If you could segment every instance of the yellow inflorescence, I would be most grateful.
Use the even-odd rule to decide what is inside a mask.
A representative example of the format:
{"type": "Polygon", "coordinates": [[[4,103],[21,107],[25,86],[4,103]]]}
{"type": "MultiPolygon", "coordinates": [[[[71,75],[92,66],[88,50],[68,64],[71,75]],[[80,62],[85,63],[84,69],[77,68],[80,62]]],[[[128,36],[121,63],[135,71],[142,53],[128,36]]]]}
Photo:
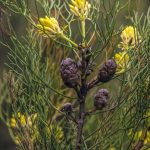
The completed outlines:
{"type": "MultiPolygon", "coordinates": [[[[28,128],[29,126],[32,130],[32,133],[30,130],[30,135],[32,140],[34,141],[37,137],[39,134],[38,127],[36,123],[37,119],[37,113],[31,115],[27,117],[19,112],[18,112],[16,117],[15,114],[13,114],[11,119],[10,120],[10,125],[12,128],[19,129],[21,127],[22,129],[30,129],[28,128]]],[[[55,140],[59,143],[62,139],[64,135],[62,128],[57,125],[56,126],[52,125],[48,126],[50,127],[46,127],[48,135],[50,136],[54,135],[55,140]]],[[[21,136],[19,134],[15,134],[15,143],[17,144],[21,144],[23,140],[21,136]]],[[[26,130],[27,133],[28,130],[26,130]]]]}
{"type": "Polygon", "coordinates": [[[26,115],[24,115],[19,112],[18,111],[16,118],[14,114],[12,116],[10,120],[10,126],[14,128],[18,128],[19,126],[24,127],[25,127],[27,124],[30,128],[37,117],[37,114],[36,113],[31,115],[32,116],[26,117],[24,116],[26,115]]]}
{"type": "Polygon", "coordinates": [[[37,27],[39,31],[39,33],[40,33],[47,37],[49,36],[50,37],[54,38],[62,34],[63,34],[63,33],[59,26],[58,21],[54,18],[53,17],[49,18],[50,17],[45,16],[45,18],[40,18],[39,20],[39,24],[38,22],[37,27]]]}
{"type": "Polygon", "coordinates": [[[116,148],[114,147],[112,147],[108,150],[116,150],[116,148]]]}
{"type": "Polygon", "coordinates": [[[115,60],[117,65],[117,69],[116,73],[118,74],[123,73],[126,69],[127,67],[128,69],[129,63],[129,55],[125,52],[118,52],[120,53],[116,53],[114,57],[115,60]]]}
{"type": "Polygon", "coordinates": [[[72,4],[69,5],[70,9],[73,14],[77,16],[82,20],[88,19],[87,18],[90,11],[91,5],[91,4],[85,0],[71,0],[72,4]]]}
{"type": "Polygon", "coordinates": [[[17,127],[17,123],[15,118],[13,116],[10,120],[10,123],[11,127],[14,127],[12,128],[17,127]]]}
{"type": "Polygon", "coordinates": [[[144,139],[144,144],[150,144],[150,132],[148,130],[147,133],[145,141],[144,139]]]}
{"type": "Polygon", "coordinates": [[[52,136],[50,135],[54,134],[54,136],[58,143],[61,142],[62,139],[64,135],[63,131],[61,127],[57,126],[50,125],[50,128],[49,126],[47,130],[49,135],[52,136]]]}
{"type": "Polygon", "coordinates": [[[137,28],[135,28],[131,26],[128,26],[122,31],[121,36],[122,42],[120,43],[120,47],[125,50],[128,50],[130,46],[135,46],[137,42],[138,38],[138,33],[136,29],[137,28]]]}
{"type": "Polygon", "coordinates": [[[20,145],[21,144],[21,140],[20,140],[19,136],[15,136],[15,142],[14,140],[15,144],[20,145]]]}
{"type": "MultiPolygon", "coordinates": [[[[19,112],[15,115],[14,113],[12,116],[10,120],[10,125],[12,128],[19,129],[21,128],[26,130],[26,132],[28,131],[29,127],[32,129],[32,133],[30,130],[30,135],[32,140],[34,141],[34,140],[37,136],[38,135],[37,126],[36,127],[35,122],[37,117],[37,113],[31,115],[26,117],[26,116],[22,114],[19,112]]],[[[21,136],[16,132],[15,131],[14,138],[14,142],[17,144],[21,144],[23,140],[22,136],[21,136]]]]}
{"type": "MultiPolygon", "coordinates": [[[[142,136],[144,135],[142,135],[144,130],[142,129],[141,129],[134,133],[133,130],[134,129],[130,129],[128,133],[129,134],[127,135],[132,137],[134,134],[134,138],[133,139],[136,144],[139,140],[143,140],[144,145],[147,145],[148,144],[149,146],[150,142],[150,132],[148,129],[146,132],[146,136],[145,134],[143,138],[142,136]]],[[[112,146],[108,149],[111,150],[115,150],[117,149],[113,146],[112,146]]]]}
{"type": "Polygon", "coordinates": [[[25,126],[26,124],[26,117],[19,112],[18,111],[16,119],[13,113],[11,120],[10,118],[10,123],[11,127],[15,128],[18,127],[19,123],[21,126],[25,126]]]}
{"type": "MultiPolygon", "coordinates": [[[[134,136],[134,141],[136,142],[140,140],[142,136],[142,129],[138,131],[137,131],[134,136]]],[[[144,144],[150,144],[150,131],[147,131],[146,134],[146,138],[144,140],[144,144]]]]}
{"type": "Polygon", "coordinates": [[[120,36],[121,36],[121,41],[119,45],[118,46],[120,49],[121,47],[121,52],[115,54],[114,58],[117,64],[117,73],[119,74],[125,72],[126,69],[129,68],[130,62],[130,58],[127,51],[128,50],[131,48],[134,48],[136,46],[138,39],[139,34],[138,33],[136,28],[132,26],[127,26],[122,32],[120,36]]]}

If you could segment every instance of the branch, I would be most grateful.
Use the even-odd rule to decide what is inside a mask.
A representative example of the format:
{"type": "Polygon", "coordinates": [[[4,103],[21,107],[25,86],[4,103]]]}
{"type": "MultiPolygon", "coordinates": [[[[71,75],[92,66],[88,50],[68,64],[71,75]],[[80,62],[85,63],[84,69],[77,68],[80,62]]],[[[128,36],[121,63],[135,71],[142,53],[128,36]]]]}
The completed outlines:
{"type": "Polygon", "coordinates": [[[76,144],[76,148],[74,149],[78,150],[81,150],[82,139],[83,135],[83,131],[85,116],[86,112],[85,114],[85,101],[87,93],[86,77],[85,74],[87,67],[88,63],[86,59],[86,55],[87,49],[83,47],[79,47],[80,51],[81,49],[82,55],[81,65],[82,64],[81,74],[82,72],[81,77],[81,86],[79,91],[77,92],[79,104],[79,116],[77,122],[78,123],[77,126],[77,133],[76,144]]]}

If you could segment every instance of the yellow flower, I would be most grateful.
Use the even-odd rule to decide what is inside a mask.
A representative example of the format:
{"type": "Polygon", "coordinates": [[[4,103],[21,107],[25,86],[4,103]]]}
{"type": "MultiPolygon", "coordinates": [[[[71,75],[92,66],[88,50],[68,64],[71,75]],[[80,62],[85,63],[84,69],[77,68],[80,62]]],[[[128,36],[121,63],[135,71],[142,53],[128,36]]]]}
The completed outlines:
{"type": "Polygon", "coordinates": [[[150,131],[147,131],[146,138],[144,141],[144,145],[145,144],[149,143],[150,145],[150,131]]]}
{"type": "Polygon", "coordinates": [[[77,16],[82,20],[84,20],[88,17],[89,11],[90,13],[91,4],[85,0],[71,0],[72,4],[70,5],[69,6],[72,13],[77,16]]]}
{"type": "Polygon", "coordinates": [[[117,69],[116,73],[119,74],[124,72],[129,66],[129,55],[125,52],[118,52],[120,53],[116,53],[114,57],[115,60],[117,64],[117,69]]]}
{"type": "Polygon", "coordinates": [[[140,130],[136,132],[134,136],[134,140],[136,141],[140,139],[142,135],[142,130],[140,130]]]}
{"type": "Polygon", "coordinates": [[[61,142],[62,139],[64,135],[62,128],[58,126],[50,125],[50,126],[47,130],[47,131],[50,136],[53,135],[54,135],[54,136],[58,143],[61,142]]]}
{"type": "MultiPolygon", "coordinates": [[[[142,139],[143,134],[142,136],[143,132],[142,134],[143,130],[141,128],[139,131],[135,132],[134,137],[134,142],[136,142],[140,140],[141,139],[142,139]]],[[[149,144],[150,144],[150,131],[146,131],[146,138],[144,140],[144,145],[149,144]]],[[[132,136],[133,134],[132,128],[129,132],[130,132],[128,135],[128,136],[132,136]]]]}
{"type": "Polygon", "coordinates": [[[15,141],[14,142],[18,145],[22,144],[21,143],[21,141],[19,137],[19,136],[15,136],[15,141]]]}
{"type": "Polygon", "coordinates": [[[16,127],[17,127],[16,119],[13,117],[10,119],[10,123],[11,127],[15,128],[16,127]]]}
{"type": "MultiPolygon", "coordinates": [[[[19,112],[17,113],[12,115],[12,118],[10,120],[10,126],[15,129],[17,129],[21,129],[19,128],[26,129],[21,131],[23,131],[22,133],[24,133],[24,131],[25,131],[29,133],[31,140],[34,141],[37,137],[39,133],[37,127],[36,123],[35,122],[37,118],[37,113],[31,115],[26,117],[26,116],[22,114],[19,112]],[[28,126],[29,127],[31,128],[30,132],[29,130],[28,126]]],[[[24,138],[19,134],[20,133],[16,131],[18,130],[15,131],[17,132],[14,132],[14,138],[13,138],[15,143],[19,145],[24,141],[24,138]]]]}
{"type": "Polygon", "coordinates": [[[124,49],[127,50],[129,49],[129,46],[135,46],[137,42],[138,38],[138,34],[139,35],[136,28],[135,28],[131,26],[128,26],[122,31],[121,36],[122,41],[119,46],[119,47],[124,49]]]}
{"type": "Polygon", "coordinates": [[[115,150],[117,149],[113,146],[112,148],[111,146],[109,150],[115,150]]]}
{"type": "Polygon", "coordinates": [[[37,113],[36,113],[34,114],[33,114],[27,118],[27,124],[30,126],[28,127],[32,127],[35,122],[35,121],[37,117],[37,113]]]}
{"type": "Polygon", "coordinates": [[[10,118],[10,123],[11,127],[16,128],[20,125],[23,126],[27,125],[26,124],[26,117],[19,112],[18,111],[16,118],[14,114],[13,113],[11,120],[10,118]]]}
{"type": "Polygon", "coordinates": [[[31,115],[32,116],[26,117],[24,116],[26,115],[24,115],[19,112],[18,112],[16,117],[13,113],[11,120],[10,118],[10,126],[14,128],[18,128],[20,126],[25,127],[27,125],[30,127],[32,127],[34,122],[37,117],[37,114],[36,113],[31,115]]]}
{"type": "Polygon", "coordinates": [[[46,16],[44,17],[46,18],[40,18],[39,20],[39,24],[38,22],[37,27],[39,31],[39,33],[40,33],[47,37],[49,36],[50,37],[54,38],[62,34],[63,34],[63,32],[60,28],[58,22],[55,18],[52,17],[50,18],[46,16]]]}
{"type": "Polygon", "coordinates": [[[78,45],[69,38],[63,34],[63,30],[61,30],[61,28],[59,26],[58,21],[54,18],[53,17],[49,18],[50,17],[45,16],[45,18],[41,18],[40,17],[39,22],[36,26],[38,29],[39,33],[46,37],[50,37],[54,39],[59,37],[65,40],[73,45],[73,46],[78,47],[78,45]]]}

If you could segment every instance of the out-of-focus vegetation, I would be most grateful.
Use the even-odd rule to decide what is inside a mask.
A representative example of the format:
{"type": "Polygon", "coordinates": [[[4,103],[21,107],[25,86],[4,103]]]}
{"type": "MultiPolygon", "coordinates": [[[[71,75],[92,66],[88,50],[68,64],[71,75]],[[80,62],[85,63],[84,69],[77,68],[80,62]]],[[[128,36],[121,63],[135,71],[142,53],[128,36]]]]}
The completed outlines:
{"type": "MultiPolygon", "coordinates": [[[[1,117],[0,124],[5,123],[9,130],[9,134],[15,143],[22,149],[36,149],[40,148],[47,149],[52,146],[55,149],[73,149],[75,141],[75,125],[65,117],[62,117],[60,111],[64,103],[70,101],[77,112],[75,99],[75,92],[66,88],[60,78],[59,70],[59,66],[62,59],[67,56],[73,57],[75,54],[70,49],[71,46],[60,40],[58,45],[52,40],[40,37],[32,23],[37,23],[39,17],[48,16],[56,16],[59,21],[61,26],[67,35],[73,38],[78,44],[82,39],[80,35],[79,22],[75,24],[69,21],[69,11],[66,0],[64,6],[60,0],[30,0],[32,1],[24,0],[11,2],[10,0],[0,0],[0,39],[1,43],[0,48],[0,73],[1,77],[0,86],[1,97],[0,98],[3,103],[1,106],[1,117]],[[30,11],[26,12],[24,8],[25,3],[30,11]],[[6,61],[8,65],[4,65],[6,61]],[[63,18],[68,16],[68,19],[63,18]]],[[[142,41],[146,44],[141,44],[138,48],[141,50],[138,55],[136,52],[130,51],[130,55],[134,58],[131,63],[131,69],[122,76],[117,78],[109,83],[97,87],[88,94],[88,102],[87,109],[91,109],[92,105],[92,95],[100,88],[108,88],[111,92],[111,100],[109,106],[103,111],[93,114],[87,118],[84,130],[84,142],[83,146],[85,150],[95,149],[96,150],[103,149],[107,150],[114,147],[118,150],[127,150],[137,144],[140,138],[144,138],[145,144],[148,148],[150,143],[149,136],[149,125],[145,118],[148,118],[148,108],[150,103],[147,94],[149,85],[148,70],[148,55],[149,30],[148,25],[144,27],[143,23],[146,15],[149,15],[148,10],[150,4],[150,0],[127,0],[129,1],[120,0],[120,10],[116,17],[114,12],[108,14],[108,18],[102,15],[98,15],[94,17],[94,10],[90,17],[94,20],[87,22],[88,29],[87,34],[87,41],[92,34],[98,30],[97,37],[91,39],[90,43],[93,49],[97,49],[99,55],[95,62],[99,64],[95,68],[99,67],[105,57],[105,51],[110,52],[110,56],[119,51],[117,47],[119,43],[121,33],[124,28],[129,25],[135,26],[143,38],[148,38],[142,41]],[[102,38],[97,43],[98,36],[107,38],[111,31],[115,33],[115,36],[108,40],[109,43],[104,52],[100,51],[106,39],[102,38]],[[95,21],[99,28],[90,25],[95,21]],[[145,66],[142,59],[146,60],[145,66]],[[143,63],[137,63],[139,59],[143,63]],[[113,18],[115,22],[111,22],[113,18]],[[143,137],[147,134],[147,138],[143,137]],[[115,109],[116,105],[119,107],[115,109]],[[118,93],[121,92],[127,93],[118,93]]],[[[116,9],[117,5],[115,1],[107,0],[103,0],[104,4],[99,5],[99,11],[109,12],[108,8],[116,9]]],[[[94,8],[98,7],[99,1],[93,0],[89,2],[94,5],[94,8]]],[[[0,149],[6,149],[5,145],[3,145],[4,141],[0,138],[0,149]]],[[[0,127],[0,133],[4,138],[6,133],[6,143],[7,141],[8,132],[3,133],[0,127]]],[[[94,72],[91,79],[98,73],[94,72]]]]}

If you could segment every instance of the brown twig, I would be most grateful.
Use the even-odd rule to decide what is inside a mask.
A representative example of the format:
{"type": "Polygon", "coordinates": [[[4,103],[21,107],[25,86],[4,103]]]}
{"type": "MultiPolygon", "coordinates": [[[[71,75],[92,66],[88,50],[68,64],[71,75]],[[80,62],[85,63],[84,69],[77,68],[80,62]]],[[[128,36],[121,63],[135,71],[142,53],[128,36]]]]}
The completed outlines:
{"type": "Polygon", "coordinates": [[[87,89],[86,80],[85,72],[88,65],[88,62],[86,60],[86,49],[82,47],[79,47],[79,51],[80,50],[82,54],[82,58],[81,62],[82,66],[81,75],[81,86],[79,91],[76,91],[78,96],[79,106],[79,114],[77,122],[78,123],[77,126],[77,133],[76,144],[76,148],[74,149],[79,150],[81,150],[82,139],[83,135],[83,129],[85,117],[85,101],[87,93],[87,89]]]}
{"type": "Polygon", "coordinates": [[[76,150],[80,150],[81,148],[81,144],[83,132],[84,121],[85,117],[85,101],[84,103],[85,99],[81,100],[83,101],[80,101],[79,116],[77,128],[77,133],[76,146],[76,150]]]}
{"type": "Polygon", "coordinates": [[[89,82],[88,86],[88,90],[89,90],[95,86],[98,82],[98,80],[97,79],[93,79],[93,80],[89,82]]]}
{"type": "Polygon", "coordinates": [[[139,140],[137,144],[134,148],[133,150],[141,150],[141,148],[142,148],[144,144],[144,140],[139,140]]]}

